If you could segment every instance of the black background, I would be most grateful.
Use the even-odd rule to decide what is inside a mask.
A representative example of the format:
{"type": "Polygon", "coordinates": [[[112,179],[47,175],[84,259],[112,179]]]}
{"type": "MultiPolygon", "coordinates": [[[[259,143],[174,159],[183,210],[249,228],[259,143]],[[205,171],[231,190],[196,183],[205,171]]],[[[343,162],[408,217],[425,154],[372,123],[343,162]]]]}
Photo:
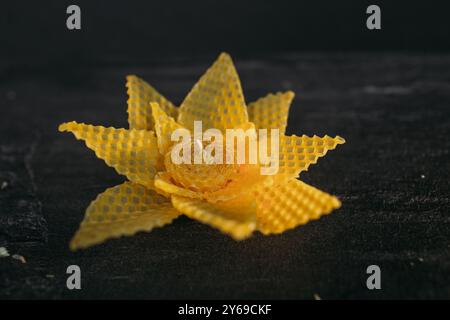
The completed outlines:
{"type": "Polygon", "coordinates": [[[261,1],[2,1],[0,10],[0,246],[6,246],[10,253],[25,256],[26,264],[12,258],[0,258],[0,298],[156,298],[207,299],[211,298],[282,299],[426,298],[450,298],[449,144],[450,110],[450,32],[447,5],[442,1],[261,1]],[[209,227],[182,217],[169,226],[132,237],[116,239],[84,251],[70,253],[68,243],[82,219],[85,209],[98,193],[125,180],[72,137],[56,131],[59,123],[71,120],[126,128],[126,97],[124,76],[137,73],[177,104],[221,51],[228,51],[235,61],[248,102],[277,90],[292,90],[296,93],[289,119],[288,134],[342,135],[347,141],[301,176],[302,180],[338,196],[343,202],[342,208],[324,218],[278,236],[265,237],[258,233],[244,242],[236,242],[209,227]],[[65,285],[66,267],[75,263],[82,268],[82,291],[68,291],[65,285]],[[82,31],[66,30],[66,6],[77,3],[82,9],[82,31]],[[365,27],[366,9],[369,4],[378,4],[382,11],[382,30],[370,31],[365,27]],[[366,267],[372,264],[380,265],[382,272],[382,290],[369,291],[366,287],[366,267]]]}
{"type": "Polygon", "coordinates": [[[26,59],[30,63],[56,61],[69,63],[84,61],[103,62],[106,57],[126,60],[185,56],[226,51],[236,54],[257,54],[269,52],[304,51],[391,51],[395,50],[429,52],[450,50],[448,7],[445,1],[366,1],[356,0],[328,1],[321,0],[315,1],[263,1],[259,0],[227,1],[196,0],[192,1],[155,0],[149,1],[102,1],[14,1],[2,3],[1,14],[2,49],[0,54],[9,58],[26,59]],[[70,31],[65,28],[66,17],[65,10],[70,3],[80,5],[82,13],[82,31],[70,31]],[[366,9],[369,4],[378,4],[382,10],[382,30],[370,31],[365,27],[366,9]]]}

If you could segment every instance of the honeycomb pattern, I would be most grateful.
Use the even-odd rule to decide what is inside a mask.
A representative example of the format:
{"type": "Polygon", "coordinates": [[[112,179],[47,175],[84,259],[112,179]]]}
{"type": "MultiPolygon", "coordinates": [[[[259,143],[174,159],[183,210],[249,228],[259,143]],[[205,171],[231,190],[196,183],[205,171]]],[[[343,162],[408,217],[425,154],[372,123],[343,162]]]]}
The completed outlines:
{"type": "Polygon", "coordinates": [[[143,80],[131,74],[127,79],[126,85],[129,98],[128,101],[128,120],[130,129],[153,130],[154,124],[152,116],[152,112],[149,103],[154,102],[158,103],[163,110],[170,116],[176,118],[178,114],[178,109],[174,105],[147,83],[143,80]]]}
{"type": "Polygon", "coordinates": [[[270,94],[265,97],[261,98],[254,102],[249,104],[247,109],[248,111],[249,120],[255,124],[256,128],[265,128],[269,129],[278,128],[280,131],[280,135],[285,133],[288,119],[289,108],[294,97],[294,93],[290,91],[283,93],[270,94]]]}
{"type": "Polygon", "coordinates": [[[304,135],[300,137],[293,135],[291,136],[283,136],[280,138],[279,153],[279,168],[277,177],[282,179],[295,178],[303,171],[308,170],[309,166],[316,163],[319,157],[324,157],[327,151],[335,149],[337,145],[345,143],[344,139],[338,136],[334,138],[328,136],[320,137],[316,136],[310,137],[304,135]]]}
{"type": "Polygon", "coordinates": [[[287,230],[306,223],[310,220],[318,219],[322,215],[329,213],[333,210],[340,207],[340,203],[337,198],[304,183],[296,179],[293,179],[274,188],[264,187],[259,188],[255,193],[255,197],[257,205],[257,229],[264,234],[281,233],[287,230]]]}
{"type": "Polygon", "coordinates": [[[130,182],[125,183],[108,189],[97,197],[89,206],[86,211],[85,217],[73,239],[70,244],[71,249],[74,250],[98,244],[108,239],[125,235],[132,235],[139,231],[149,231],[156,227],[160,227],[171,222],[180,215],[173,207],[167,199],[144,187],[130,182]]]}
{"type": "Polygon", "coordinates": [[[252,197],[246,196],[233,199],[229,201],[225,201],[212,204],[202,200],[186,198],[174,195],[172,197],[172,203],[175,208],[189,217],[218,229],[224,233],[229,235],[236,240],[241,240],[247,238],[256,229],[256,206],[252,197]]]}
{"type": "Polygon", "coordinates": [[[162,159],[158,151],[157,144],[157,139],[152,131],[130,129],[132,130],[109,128],[98,126],[88,125],[81,123],[69,122],[61,125],[58,130],[72,132],[77,139],[84,140],[87,147],[95,151],[97,157],[104,160],[108,165],[114,168],[118,173],[126,176],[130,181],[141,184],[148,187],[153,187],[153,179],[157,171],[162,170],[162,159]]]}
{"type": "MultiPolygon", "coordinates": [[[[295,136],[285,136],[288,114],[294,94],[290,92],[271,94],[252,103],[246,108],[239,78],[229,55],[223,53],[200,79],[187,96],[180,108],[176,107],[143,80],[135,76],[127,76],[128,110],[130,130],[95,126],[72,122],[62,124],[58,130],[71,132],[80,139],[102,159],[119,173],[124,175],[131,181],[104,191],[88,207],[85,218],[71,243],[71,249],[83,248],[102,242],[108,238],[129,235],[166,224],[182,214],[218,229],[237,240],[250,236],[255,229],[265,234],[280,233],[328,213],[340,206],[340,200],[296,179],[298,175],[330,150],[345,142],[341,137],[295,136]],[[173,164],[170,157],[172,131],[183,127],[192,131],[195,120],[202,120],[203,130],[214,128],[222,130],[234,128],[249,129],[281,129],[280,141],[279,170],[275,176],[260,175],[262,166],[261,157],[258,164],[173,164]]],[[[192,145],[199,141],[190,141],[191,152],[195,150],[192,145]]]]}
{"type": "Polygon", "coordinates": [[[173,143],[171,140],[171,135],[174,130],[184,128],[177,123],[176,123],[174,119],[166,114],[159,106],[157,103],[150,103],[154,120],[155,126],[155,130],[157,137],[159,152],[163,155],[168,152],[170,147],[173,143]]]}
{"type": "Polygon", "coordinates": [[[178,122],[189,130],[193,130],[193,124],[195,120],[201,120],[203,125],[203,130],[210,128],[215,128],[223,131],[228,128],[233,128],[248,121],[248,116],[239,78],[229,54],[222,53],[216,61],[206,72],[195,85],[189,93],[181,105],[179,111],[178,122]]]}

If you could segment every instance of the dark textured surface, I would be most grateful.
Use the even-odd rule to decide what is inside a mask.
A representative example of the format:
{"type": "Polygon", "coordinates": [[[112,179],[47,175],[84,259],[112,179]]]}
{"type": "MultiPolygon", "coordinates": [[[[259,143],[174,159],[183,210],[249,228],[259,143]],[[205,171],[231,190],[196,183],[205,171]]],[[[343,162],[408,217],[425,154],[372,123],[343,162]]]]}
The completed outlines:
{"type": "Polygon", "coordinates": [[[0,230],[3,234],[10,224],[22,225],[12,218],[25,219],[18,206],[6,206],[10,220],[4,217],[5,205],[29,196],[29,190],[36,190],[46,222],[36,218],[38,211],[30,210],[29,234],[14,234],[6,240],[9,253],[24,255],[26,264],[11,258],[0,258],[0,298],[312,298],[317,293],[322,299],[343,298],[450,298],[449,140],[450,114],[450,56],[386,54],[288,54],[262,57],[256,60],[236,59],[247,100],[251,101],[271,91],[291,89],[297,94],[291,109],[288,133],[342,135],[348,142],[330,153],[300,178],[337,196],[344,202],[342,208],[329,216],[278,236],[265,237],[258,234],[243,242],[236,242],[211,228],[185,218],[179,218],[172,225],[133,237],[117,239],[84,251],[72,253],[68,250],[68,242],[82,219],[85,209],[98,193],[124,180],[70,135],[56,132],[59,122],[74,120],[95,124],[126,126],[126,95],[124,85],[124,76],[133,73],[146,79],[177,104],[215,57],[209,56],[194,60],[177,60],[160,63],[111,64],[66,69],[64,74],[56,69],[14,68],[4,62],[1,66],[0,99],[0,145],[24,151],[18,155],[12,167],[3,168],[9,149],[1,148],[1,180],[11,179],[4,170],[18,176],[19,182],[0,192],[1,209],[0,230]],[[65,289],[66,267],[72,264],[80,265],[82,272],[82,290],[75,292],[65,289]],[[372,264],[380,265],[382,272],[382,290],[370,291],[365,288],[366,268],[372,264]],[[48,227],[48,242],[44,242],[45,222],[48,227]]]}
{"type": "Polygon", "coordinates": [[[11,143],[11,145],[0,145],[0,245],[7,242],[16,241],[45,241],[47,236],[47,226],[41,210],[41,204],[36,195],[36,188],[34,180],[34,176],[30,163],[37,145],[37,137],[30,136],[31,141],[29,145],[26,143],[11,143]]]}

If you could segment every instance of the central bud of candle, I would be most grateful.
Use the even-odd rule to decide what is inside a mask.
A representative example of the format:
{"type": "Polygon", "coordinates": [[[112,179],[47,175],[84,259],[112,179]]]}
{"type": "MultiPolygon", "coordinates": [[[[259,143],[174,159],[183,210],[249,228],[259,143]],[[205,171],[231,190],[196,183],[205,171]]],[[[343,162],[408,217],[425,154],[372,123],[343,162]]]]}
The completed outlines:
{"type": "Polygon", "coordinates": [[[226,150],[221,154],[214,154],[219,150],[223,150],[221,146],[215,146],[213,142],[203,142],[197,139],[191,141],[187,141],[182,145],[180,157],[184,157],[183,152],[190,152],[190,158],[193,161],[189,163],[174,163],[170,150],[165,156],[165,166],[167,171],[171,176],[174,183],[187,189],[199,192],[211,192],[219,190],[223,188],[230,182],[238,176],[242,165],[234,163],[230,164],[226,163],[226,150]],[[195,159],[201,159],[201,161],[195,161],[195,159]]]}

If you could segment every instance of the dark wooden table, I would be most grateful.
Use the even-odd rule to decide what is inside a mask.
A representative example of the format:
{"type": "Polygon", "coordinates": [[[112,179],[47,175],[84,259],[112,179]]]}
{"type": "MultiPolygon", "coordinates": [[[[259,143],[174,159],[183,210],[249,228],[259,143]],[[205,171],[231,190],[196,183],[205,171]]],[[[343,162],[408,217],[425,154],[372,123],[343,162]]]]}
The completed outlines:
{"type": "Polygon", "coordinates": [[[300,177],[305,181],[338,196],[343,202],[342,208],[329,216],[278,236],[265,237],[258,233],[244,242],[236,242],[209,227],[182,217],[169,226],[129,238],[116,239],[84,251],[73,253],[68,250],[68,243],[82,219],[86,206],[103,190],[125,180],[70,135],[57,133],[58,123],[71,120],[121,127],[126,127],[126,95],[124,81],[126,74],[138,74],[178,104],[215,56],[165,61],[157,63],[112,61],[93,65],[76,66],[52,64],[37,66],[2,61],[0,67],[0,246],[25,258],[26,264],[10,257],[0,258],[0,298],[264,298],[313,299],[316,294],[323,299],[382,298],[450,298],[450,217],[449,213],[450,87],[450,56],[393,54],[350,54],[292,54],[236,59],[247,101],[251,101],[271,91],[292,89],[297,95],[291,110],[288,133],[341,135],[348,141],[300,177]],[[66,267],[72,264],[80,265],[82,272],[82,291],[66,290],[66,267]],[[381,266],[382,290],[366,289],[366,267],[373,264],[381,266]]]}

